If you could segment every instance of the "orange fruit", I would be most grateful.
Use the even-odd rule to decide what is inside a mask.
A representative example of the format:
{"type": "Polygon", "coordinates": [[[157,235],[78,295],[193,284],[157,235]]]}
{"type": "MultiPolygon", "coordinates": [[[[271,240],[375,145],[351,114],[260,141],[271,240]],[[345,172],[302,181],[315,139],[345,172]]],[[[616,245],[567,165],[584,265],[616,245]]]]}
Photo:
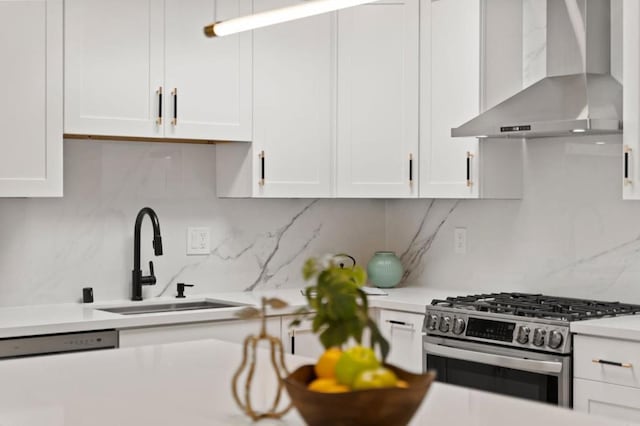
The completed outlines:
{"type": "Polygon", "coordinates": [[[318,378],[336,378],[336,365],[342,354],[341,348],[334,347],[328,349],[321,355],[316,364],[314,368],[315,373],[318,378]]]}
{"type": "Polygon", "coordinates": [[[337,393],[348,392],[350,389],[346,386],[339,384],[335,378],[318,378],[310,383],[307,389],[318,392],[331,393],[337,393]]]}
{"type": "Polygon", "coordinates": [[[410,387],[409,386],[408,382],[407,382],[403,380],[398,379],[396,383],[396,387],[398,388],[402,388],[406,389],[410,387]]]}

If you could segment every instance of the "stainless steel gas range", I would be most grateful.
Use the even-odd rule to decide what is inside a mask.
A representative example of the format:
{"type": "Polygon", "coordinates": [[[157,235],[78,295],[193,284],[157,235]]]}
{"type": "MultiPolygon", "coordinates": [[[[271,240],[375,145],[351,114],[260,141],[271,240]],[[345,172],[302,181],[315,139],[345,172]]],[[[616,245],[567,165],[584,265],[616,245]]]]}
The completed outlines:
{"type": "Polygon", "coordinates": [[[568,407],[572,406],[572,340],[569,328],[569,322],[602,317],[640,313],[640,306],[627,304],[519,293],[498,293],[446,298],[446,300],[433,300],[426,310],[424,348],[425,368],[437,371],[439,381],[568,407]]]}

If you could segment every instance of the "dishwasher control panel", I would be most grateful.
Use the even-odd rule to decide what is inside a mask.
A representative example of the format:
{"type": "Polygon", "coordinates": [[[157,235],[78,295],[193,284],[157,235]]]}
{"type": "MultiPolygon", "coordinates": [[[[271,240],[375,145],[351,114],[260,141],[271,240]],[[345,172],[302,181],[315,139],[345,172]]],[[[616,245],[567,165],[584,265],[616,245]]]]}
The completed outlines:
{"type": "Polygon", "coordinates": [[[30,336],[0,339],[0,359],[31,356],[83,351],[118,348],[118,332],[115,330],[102,330],[96,331],[55,334],[30,336]]]}

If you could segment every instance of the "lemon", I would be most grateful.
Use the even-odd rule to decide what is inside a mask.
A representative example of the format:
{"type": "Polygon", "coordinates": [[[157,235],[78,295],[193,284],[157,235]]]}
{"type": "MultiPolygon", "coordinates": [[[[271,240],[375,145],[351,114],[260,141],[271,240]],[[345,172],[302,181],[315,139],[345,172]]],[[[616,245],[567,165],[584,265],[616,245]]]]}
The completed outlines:
{"type": "Polygon", "coordinates": [[[318,378],[336,378],[336,365],[342,354],[341,348],[334,347],[328,349],[321,355],[316,364],[314,368],[315,373],[318,378]]]}
{"type": "Polygon", "coordinates": [[[361,371],[355,378],[352,386],[354,390],[376,389],[393,387],[397,386],[398,379],[394,372],[384,367],[379,367],[373,369],[361,371]]]}
{"type": "Polygon", "coordinates": [[[335,378],[318,378],[310,383],[308,386],[308,389],[313,391],[327,393],[337,393],[348,392],[350,389],[346,386],[339,384],[335,378]]]}

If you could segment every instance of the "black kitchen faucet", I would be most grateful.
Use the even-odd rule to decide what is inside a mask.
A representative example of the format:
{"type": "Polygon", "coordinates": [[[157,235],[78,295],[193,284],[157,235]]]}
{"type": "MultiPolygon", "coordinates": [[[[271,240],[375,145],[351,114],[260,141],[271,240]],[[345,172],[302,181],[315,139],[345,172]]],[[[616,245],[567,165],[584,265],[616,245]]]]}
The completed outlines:
{"type": "Polygon", "coordinates": [[[159,256],[163,254],[162,243],[158,218],[153,209],[146,207],[139,211],[136,219],[134,231],[134,268],[132,272],[132,301],[142,301],[142,285],[156,285],[156,278],[154,274],[153,261],[149,262],[150,275],[143,277],[140,265],[140,244],[141,225],[145,215],[149,216],[152,222],[153,228],[153,246],[155,255],[159,256]]]}

